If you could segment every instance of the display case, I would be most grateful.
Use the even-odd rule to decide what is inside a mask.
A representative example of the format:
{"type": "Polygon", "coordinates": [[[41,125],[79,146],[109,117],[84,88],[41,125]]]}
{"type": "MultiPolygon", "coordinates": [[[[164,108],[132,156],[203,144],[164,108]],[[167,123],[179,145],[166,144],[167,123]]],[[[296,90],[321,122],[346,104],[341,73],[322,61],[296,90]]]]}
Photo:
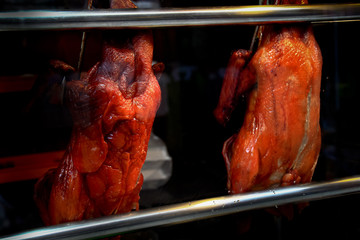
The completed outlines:
{"type": "Polygon", "coordinates": [[[86,10],[83,1],[40,1],[30,4],[26,1],[9,1],[1,2],[0,23],[0,62],[1,133],[0,142],[0,236],[6,239],[77,239],[100,238],[121,234],[123,239],[240,239],[325,238],[329,239],[356,238],[360,230],[360,222],[355,219],[360,212],[358,205],[360,186],[360,164],[358,98],[357,66],[360,49],[356,37],[360,16],[360,4],[313,1],[307,6],[260,6],[257,1],[191,1],[137,1],[138,9],[108,11],[100,0],[93,10],[86,10]],[[63,79],[48,72],[51,59],[61,59],[85,73],[98,61],[104,36],[122,32],[126,34],[129,29],[151,29],[154,37],[154,62],[164,62],[165,69],[159,81],[162,93],[161,104],[154,122],[147,158],[143,170],[145,181],[140,196],[140,211],[52,226],[44,227],[33,199],[34,184],[47,170],[57,166],[69,141],[73,122],[63,99],[63,79]],[[244,98],[228,126],[224,127],[217,123],[213,115],[216,106],[229,57],[234,50],[250,48],[256,26],[271,24],[297,24],[303,22],[311,23],[323,57],[320,121],[322,132],[322,146],[312,183],[228,196],[226,185],[227,175],[222,153],[223,142],[240,128],[246,106],[244,98]],[[268,213],[266,209],[288,204],[306,203],[307,207],[290,219],[268,213]]]}

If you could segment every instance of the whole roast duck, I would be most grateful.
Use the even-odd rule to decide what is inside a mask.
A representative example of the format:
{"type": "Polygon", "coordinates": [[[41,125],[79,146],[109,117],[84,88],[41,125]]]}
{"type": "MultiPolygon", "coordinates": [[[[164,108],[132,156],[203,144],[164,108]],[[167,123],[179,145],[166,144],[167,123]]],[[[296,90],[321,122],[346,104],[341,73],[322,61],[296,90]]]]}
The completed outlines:
{"type": "MultiPolygon", "coordinates": [[[[241,129],[224,143],[223,150],[228,176],[227,186],[230,193],[235,194],[250,191],[310,182],[312,178],[317,161],[321,145],[321,132],[319,122],[321,73],[322,67],[322,56],[310,24],[300,23],[299,24],[269,25],[262,27],[262,36],[257,50],[253,55],[250,51],[240,50],[233,53],[226,71],[218,105],[214,112],[215,116],[220,123],[225,124],[229,119],[232,112],[242,95],[247,95],[247,109],[241,129]]],[[[307,4],[307,0],[278,0],[275,4],[307,4]]]]}
{"type": "MultiPolygon", "coordinates": [[[[35,200],[40,210],[41,216],[45,224],[49,225],[126,212],[138,209],[139,194],[143,181],[141,169],[146,157],[148,144],[155,115],[160,103],[160,89],[152,66],[153,48],[152,32],[135,30],[127,32],[125,36],[107,41],[103,47],[101,61],[92,67],[81,79],[68,82],[66,95],[74,124],[70,141],[62,160],[57,169],[52,169],[38,181],[35,187],[35,200]]],[[[111,8],[132,8],[137,7],[129,0],[115,0],[111,2],[111,8]]],[[[155,68],[156,72],[162,71],[162,67],[158,65],[155,68]]],[[[64,62],[62,68],[67,69],[64,62]]]]}

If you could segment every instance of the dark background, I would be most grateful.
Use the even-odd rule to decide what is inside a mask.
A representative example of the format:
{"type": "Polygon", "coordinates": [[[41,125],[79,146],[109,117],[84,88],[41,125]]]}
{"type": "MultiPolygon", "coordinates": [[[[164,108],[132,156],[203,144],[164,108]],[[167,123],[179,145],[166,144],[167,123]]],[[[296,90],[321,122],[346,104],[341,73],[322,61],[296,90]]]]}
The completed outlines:
{"type": "MultiPolygon", "coordinates": [[[[241,103],[228,127],[224,128],[217,124],[212,114],[217,102],[225,69],[232,50],[249,48],[255,26],[218,26],[214,27],[186,27],[154,29],[154,60],[165,63],[165,71],[160,82],[163,93],[163,101],[153,127],[154,133],[163,139],[173,160],[172,177],[166,185],[157,190],[141,192],[140,209],[224,195],[227,195],[225,166],[221,155],[222,143],[240,128],[245,103],[241,103]]],[[[314,24],[314,32],[323,54],[323,68],[321,104],[322,149],[313,180],[324,181],[360,174],[359,106],[359,62],[360,47],[355,33],[360,25],[356,22],[338,23],[314,24]]],[[[360,234],[360,221],[352,220],[360,214],[358,194],[313,202],[292,220],[274,216],[263,210],[253,211],[184,224],[154,228],[125,235],[123,239],[255,239],[259,238],[276,239],[316,239],[345,239],[354,238],[360,234]]],[[[53,87],[57,82],[43,82],[46,91],[39,91],[35,88],[28,92],[0,93],[0,157],[59,150],[66,147],[71,131],[71,119],[65,106],[51,103],[50,99],[56,92],[53,87]]],[[[60,59],[76,67],[81,37],[81,31],[25,31],[21,32],[0,32],[0,76],[14,76],[24,74],[42,75],[47,71],[49,59],[60,59]]],[[[32,198],[35,180],[0,184],[0,236],[43,226],[32,198]]],[[[83,1],[28,1],[2,0],[0,4],[0,9],[6,10],[23,9],[79,9],[83,7],[83,1]]],[[[167,7],[223,6],[258,4],[257,1],[161,0],[159,5],[167,7]]],[[[88,70],[98,59],[104,32],[100,31],[89,31],[82,70],[88,70]]],[[[105,6],[106,4],[96,1],[94,6],[105,6]]],[[[319,0],[310,3],[325,3],[319,0]]],[[[332,4],[337,1],[325,1],[332,4]]],[[[105,33],[111,35],[113,30],[105,33]]]]}

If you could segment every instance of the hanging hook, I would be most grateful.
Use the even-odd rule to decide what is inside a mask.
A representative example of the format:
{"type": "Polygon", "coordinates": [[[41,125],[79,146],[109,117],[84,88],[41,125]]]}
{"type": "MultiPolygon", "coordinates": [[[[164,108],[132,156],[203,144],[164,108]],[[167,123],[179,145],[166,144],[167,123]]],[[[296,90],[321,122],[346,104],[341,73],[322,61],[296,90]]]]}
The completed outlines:
{"type": "Polygon", "coordinates": [[[254,47],[256,42],[258,42],[259,38],[259,27],[260,29],[259,25],[257,25],[254,32],[250,46],[250,49],[249,49],[252,53],[254,49],[254,47]]]}
{"type": "MultiPolygon", "coordinates": [[[[262,34],[262,26],[257,25],[254,31],[254,33],[251,42],[249,50],[252,52],[254,51],[254,46],[255,48],[256,43],[259,44],[261,40],[262,34]]],[[[258,4],[261,5],[269,5],[269,1],[272,1],[270,0],[259,0],[258,4]]]]}
{"type": "MultiPolygon", "coordinates": [[[[86,32],[84,31],[83,30],[81,43],[80,50],[79,58],[78,63],[77,70],[79,73],[79,77],[81,73],[81,69],[82,61],[84,53],[86,37],[86,32]]],[[[88,0],[87,7],[88,10],[91,10],[92,8],[93,0],[88,0]]]]}

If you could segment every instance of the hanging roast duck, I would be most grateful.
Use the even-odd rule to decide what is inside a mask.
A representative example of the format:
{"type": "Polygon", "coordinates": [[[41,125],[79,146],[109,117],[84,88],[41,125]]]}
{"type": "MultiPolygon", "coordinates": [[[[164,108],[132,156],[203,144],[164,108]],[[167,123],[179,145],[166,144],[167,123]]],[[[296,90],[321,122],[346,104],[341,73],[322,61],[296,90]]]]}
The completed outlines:
{"type": "MultiPolygon", "coordinates": [[[[160,103],[160,89],[152,67],[153,45],[152,32],[135,30],[126,32],[126,36],[106,42],[103,47],[101,60],[84,76],[80,80],[70,81],[67,86],[67,97],[74,124],[71,138],[65,154],[58,168],[51,170],[42,178],[38,181],[35,187],[35,199],[40,211],[43,221],[48,225],[126,212],[138,209],[139,194],[143,180],[141,169],[146,157],[148,143],[155,115],[160,103]]],[[[111,4],[111,8],[132,8],[136,6],[129,0],[114,0],[111,4]]],[[[161,71],[158,64],[156,70],[161,71]]]]}
{"type": "MultiPolygon", "coordinates": [[[[321,133],[319,123],[321,74],[322,66],[322,56],[318,45],[315,39],[311,25],[305,23],[289,24],[267,25],[262,28],[262,37],[257,50],[253,55],[250,51],[242,50],[234,52],[231,58],[225,75],[218,105],[215,111],[215,116],[220,123],[226,124],[241,95],[247,95],[247,111],[241,129],[224,143],[223,150],[228,176],[227,187],[232,194],[309,182],[311,181],[318,158],[321,145],[321,133]]],[[[308,0],[278,0],[275,4],[306,4],[308,0]]]]}

